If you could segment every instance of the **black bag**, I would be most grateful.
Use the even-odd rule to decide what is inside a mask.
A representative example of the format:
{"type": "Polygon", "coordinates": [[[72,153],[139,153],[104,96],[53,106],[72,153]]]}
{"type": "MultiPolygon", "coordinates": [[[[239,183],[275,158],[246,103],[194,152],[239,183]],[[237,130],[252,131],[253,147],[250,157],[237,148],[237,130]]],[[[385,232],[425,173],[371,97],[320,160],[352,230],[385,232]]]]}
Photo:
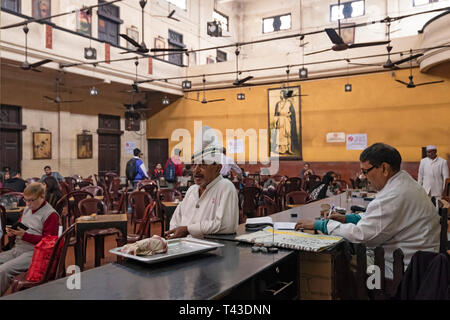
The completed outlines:
{"type": "Polygon", "coordinates": [[[134,181],[135,176],[137,175],[136,160],[137,159],[133,158],[129,160],[126,165],[126,176],[129,181],[134,181]]]}

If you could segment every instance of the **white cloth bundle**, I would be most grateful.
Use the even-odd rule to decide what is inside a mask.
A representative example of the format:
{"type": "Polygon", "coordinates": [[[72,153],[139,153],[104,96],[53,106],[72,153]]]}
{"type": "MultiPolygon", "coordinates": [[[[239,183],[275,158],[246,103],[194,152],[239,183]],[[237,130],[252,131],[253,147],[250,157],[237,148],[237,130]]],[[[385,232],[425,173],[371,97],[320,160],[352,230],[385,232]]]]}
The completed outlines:
{"type": "Polygon", "coordinates": [[[150,238],[143,239],[134,243],[123,246],[120,251],[127,254],[133,255],[137,255],[141,256],[158,254],[159,253],[163,253],[167,252],[168,248],[167,241],[163,238],[157,235],[155,235],[150,238]]]}

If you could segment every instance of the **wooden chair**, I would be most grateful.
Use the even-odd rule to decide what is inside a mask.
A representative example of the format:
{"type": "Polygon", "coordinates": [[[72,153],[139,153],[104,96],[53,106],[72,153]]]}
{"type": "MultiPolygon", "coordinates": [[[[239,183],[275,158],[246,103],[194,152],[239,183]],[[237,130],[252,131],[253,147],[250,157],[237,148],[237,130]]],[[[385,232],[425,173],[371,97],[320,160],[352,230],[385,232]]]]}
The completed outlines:
{"type": "Polygon", "coordinates": [[[244,223],[243,218],[244,215],[249,218],[256,216],[259,205],[259,199],[261,192],[260,188],[254,187],[244,187],[239,193],[238,197],[240,206],[240,223],[244,223]]]}
{"type": "Polygon", "coordinates": [[[68,194],[70,191],[71,193],[69,184],[63,181],[61,181],[59,182],[61,191],[63,195],[68,194]]]}
{"type": "MultiPolygon", "coordinates": [[[[139,225],[138,233],[131,234],[127,234],[126,243],[133,243],[140,240],[151,237],[151,223],[159,223],[164,224],[157,216],[156,207],[156,201],[151,201],[151,203],[146,206],[143,219],[143,223],[139,225]]],[[[117,246],[121,246],[121,243],[123,243],[123,239],[117,238],[117,246]]]]}
{"type": "Polygon", "coordinates": [[[142,180],[137,183],[137,190],[143,191],[141,190],[143,190],[149,193],[149,195],[153,198],[151,199],[156,199],[158,188],[158,186],[156,182],[152,180],[142,180]]]}
{"type": "Polygon", "coordinates": [[[445,181],[445,186],[442,196],[446,198],[450,197],[450,178],[447,178],[445,181]]]}
{"type": "Polygon", "coordinates": [[[291,192],[294,191],[298,191],[302,190],[302,179],[297,177],[289,177],[285,182],[285,189],[284,191],[286,194],[291,192]]]}
{"type": "MultiPolygon", "coordinates": [[[[379,289],[368,290],[366,283],[367,283],[367,266],[366,247],[362,244],[356,244],[355,247],[357,261],[356,274],[356,287],[357,297],[360,299],[367,299],[382,300],[391,299],[396,295],[398,287],[403,277],[405,269],[403,259],[404,259],[404,255],[400,247],[393,252],[393,280],[385,278],[385,265],[384,250],[381,246],[374,249],[375,257],[374,264],[380,268],[380,272],[381,280],[379,289]]],[[[450,249],[447,230],[448,228],[448,208],[444,207],[440,200],[438,203],[440,219],[440,244],[439,253],[445,253],[450,249]]]]}
{"type": "Polygon", "coordinates": [[[181,201],[182,200],[182,196],[181,192],[175,189],[162,189],[157,191],[157,198],[159,201],[163,201],[172,202],[176,200],[177,199],[181,201]]]}
{"type": "Polygon", "coordinates": [[[95,185],[91,182],[93,181],[87,180],[82,180],[77,182],[77,185],[79,188],[80,189],[90,186],[94,186],[95,185]]]}
{"type": "Polygon", "coordinates": [[[110,188],[110,186],[114,178],[118,178],[119,177],[117,173],[113,172],[109,172],[105,173],[105,178],[104,178],[106,183],[107,189],[108,191],[110,188]]]}
{"type": "Polygon", "coordinates": [[[64,196],[66,196],[67,197],[68,201],[68,225],[72,224],[76,218],[77,218],[81,215],[79,210],[78,203],[82,200],[88,197],[94,198],[93,197],[95,196],[91,193],[86,191],[76,190],[78,191],[73,191],[64,196]]]}
{"type": "Polygon", "coordinates": [[[118,201],[120,196],[119,194],[120,184],[121,186],[121,181],[119,177],[113,177],[115,178],[111,178],[110,184],[108,189],[111,197],[111,200],[116,201],[118,201]]]}
{"type": "Polygon", "coordinates": [[[340,185],[341,186],[340,189],[341,192],[346,190],[349,187],[347,182],[344,180],[337,180],[337,181],[340,185]]]}
{"type": "Polygon", "coordinates": [[[314,189],[320,185],[321,181],[321,177],[317,175],[310,175],[308,179],[306,180],[305,185],[305,191],[308,191],[306,192],[311,193],[314,189]]]}
{"type": "Polygon", "coordinates": [[[308,196],[308,193],[305,191],[291,191],[293,192],[289,192],[286,196],[286,203],[289,204],[305,204],[308,196]]]}
{"type": "Polygon", "coordinates": [[[7,234],[6,233],[6,209],[2,206],[0,204],[0,220],[2,235],[0,239],[0,252],[5,250],[5,239],[7,234]]]}
{"type": "MultiPolygon", "coordinates": [[[[115,235],[118,236],[122,233],[118,229],[114,228],[109,228],[105,229],[96,229],[90,230],[85,233],[84,246],[84,261],[86,261],[86,252],[87,242],[89,238],[94,238],[95,246],[95,267],[100,266],[101,262],[101,258],[104,258],[104,240],[105,236],[115,235]]],[[[79,210],[81,215],[89,215],[93,213],[100,214],[100,215],[107,214],[108,210],[106,204],[101,200],[94,198],[87,198],[82,200],[78,204],[79,210]]]]}
{"type": "Polygon", "coordinates": [[[134,234],[136,231],[136,224],[143,224],[144,218],[145,208],[153,201],[149,194],[144,191],[133,191],[129,196],[128,201],[131,206],[132,211],[131,214],[131,223],[134,224],[134,234]]]}
{"type": "Polygon", "coordinates": [[[67,250],[69,243],[69,239],[75,236],[75,224],[66,229],[58,239],[54,247],[47,267],[42,280],[38,282],[30,282],[26,280],[27,272],[24,272],[16,276],[13,280],[11,287],[11,291],[12,293],[32,287],[45,283],[52,280],[56,280],[64,277],[66,268],[65,267],[65,263],[67,250]],[[61,249],[59,250],[60,245],[61,245],[61,249]]]}
{"type": "Polygon", "coordinates": [[[77,182],[73,177],[64,177],[65,182],[69,185],[70,191],[71,192],[76,190],[77,182]]]}
{"type": "Polygon", "coordinates": [[[109,213],[111,214],[126,213],[127,211],[126,201],[128,194],[128,187],[124,187],[126,188],[121,192],[121,195],[119,201],[112,201],[112,205],[110,207],[109,213]]]}
{"type": "Polygon", "coordinates": [[[254,179],[258,185],[261,183],[260,176],[260,174],[258,173],[250,173],[248,176],[248,178],[254,179]]]}
{"type": "Polygon", "coordinates": [[[255,179],[248,177],[246,177],[242,179],[242,183],[244,187],[256,187],[257,185],[257,183],[255,179]]]}
{"type": "Polygon", "coordinates": [[[264,205],[258,207],[258,217],[264,216],[271,215],[280,211],[275,200],[266,195],[263,196],[264,205]]]}

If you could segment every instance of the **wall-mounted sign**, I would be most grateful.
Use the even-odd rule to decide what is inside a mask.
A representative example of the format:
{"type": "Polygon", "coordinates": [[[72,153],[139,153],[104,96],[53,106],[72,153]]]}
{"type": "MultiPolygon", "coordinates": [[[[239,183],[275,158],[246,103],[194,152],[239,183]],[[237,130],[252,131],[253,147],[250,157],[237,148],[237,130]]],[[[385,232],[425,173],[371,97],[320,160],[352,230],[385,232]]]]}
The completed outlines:
{"type": "Polygon", "coordinates": [[[136,142],[134,141],[126,141],[125,144],[125,153],[128,154],[133,154],[133,151],[136,147],[136,142]]]}
{"type": "Polygon", "coordinates": [[[346,144],[346,149],[349,150],[363,150],[367,148],[367,134],[349,134],[347,135],[346,144]]]}
{"type": "Polygon", "coordinates": [[[329,132],[331,133],[327,133],[326,138],[326,142],[328,143],[345,142],[346,140],[345,133],[343,132],[329,132]]]}
{"type": "Polygon", "coordinates": [[[244,152],[244,143],[243,139],[236,139],[232,140],[228,140],[227,143],[227,154],[242,153],[244,152]]]}

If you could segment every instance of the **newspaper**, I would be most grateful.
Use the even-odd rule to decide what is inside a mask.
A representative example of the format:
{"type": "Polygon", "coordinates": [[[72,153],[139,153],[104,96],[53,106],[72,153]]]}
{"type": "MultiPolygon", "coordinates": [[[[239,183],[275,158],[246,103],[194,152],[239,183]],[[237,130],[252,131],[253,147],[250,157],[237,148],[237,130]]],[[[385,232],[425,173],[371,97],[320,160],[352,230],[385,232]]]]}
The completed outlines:
{"type": "Polygon", "coordinates": [[[275,230],[271,227],[267,227],[262,230],[255,232],[239,236],[235,238],[237,241],[259,244],[273,243],[273,245],[277,247],[306,251],[319,252],[327,249],[335,245],[343,240],[343,238],[338,236],[320,235],[314,235],[307,233],[297,231],[275,230]]]}

